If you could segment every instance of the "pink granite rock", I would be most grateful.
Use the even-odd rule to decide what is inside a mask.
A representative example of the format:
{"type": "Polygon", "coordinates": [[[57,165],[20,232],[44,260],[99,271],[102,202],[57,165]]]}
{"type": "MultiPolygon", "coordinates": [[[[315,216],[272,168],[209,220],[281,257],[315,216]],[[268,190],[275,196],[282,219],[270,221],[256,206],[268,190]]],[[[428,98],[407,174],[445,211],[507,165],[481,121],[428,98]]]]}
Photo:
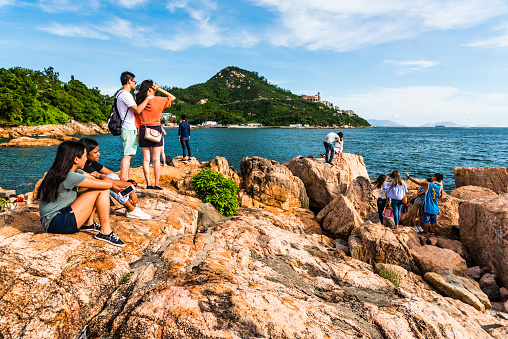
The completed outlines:
{"type": "Polygon", "coordinates": [[[500,278],[504,286],[508,286],[508,194],[500,194],[502,195],[491,197],[485,197],[463,202],[460,206],[460,221],[459,219],[461,243],[463,243],[475,262],[486,267],[500,278]]]}
{"type": "Polygon", "coordinates": [[[463,168],[454,168],[453,170],[455,178],[455,182],[457,189],[463,186],[472,185],[488,188],[498,194],[508,193],[508,168],[477,168],[465,167],[463,168]]]}
{"type": "Polygon", "coordinates": [[[447,271],[455,275],[465,277],[467,266],[465,260],[460,255],[453,251],[448,249],[444,249],[429,245],[411,248],[410,252],[414,261],[421,271],[425,273],[428,272],[447,271]]]}
{"type": "Polygon", "coordinates": [[[468,185],[466,186],[462,186],[451,191],[450,195],[461,200],[470,200],[487,196],[498,196],[495,192],[488,188],[477,186],[468,185]]]}
{"type": "Polygon", "coordinates": [[[341,237],[345,239],[350,235],[353,230],[361,225],[363,221],[350,200],[341,194],[340,194],[331,202],[317,214],[316,219],[322,223],[322,228],[331,235],[331,237],[336,238],[341,237]]]}

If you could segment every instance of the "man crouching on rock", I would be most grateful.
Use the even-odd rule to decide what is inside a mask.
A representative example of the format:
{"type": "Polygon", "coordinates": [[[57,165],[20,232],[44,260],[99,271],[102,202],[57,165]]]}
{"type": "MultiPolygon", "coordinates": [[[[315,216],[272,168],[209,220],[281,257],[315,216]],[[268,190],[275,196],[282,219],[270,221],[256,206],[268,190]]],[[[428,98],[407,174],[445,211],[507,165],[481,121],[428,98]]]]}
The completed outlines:
{"type": "MultiPolygon", "coordinates": [[[[87,151],[87,160],[84,167],[84,171],[99,179],[106,176],[112,180],[114,185],[122,189],[131,185],[131,182],[124,181],[114,172],[110,170],[98,162],[100,154],[99,151],[99,145],[97,141],[89,138],[82,138],[79,142],[83,144],[87,151]]],[[[135,192],[131,192],[128,196],[122,197],[111,188],[110,194],[113,198],[126,208],[126,217],[144,220],[152,219],[150,215],[142,211],[137,205],[138,199],[135,192]]]]}
{"type": "Polygon", "coordinates": [[[431,231],[430,236],[435,236],[436,229],[437,225],[437,215],[439,211],[438,199],[443,193],[443,187],[441,183],[443,179],[443,175],[439,173],[434,174],[430,182],[425,180],[418,180],[410,177],[410,175],[406,172],[405,174],[407,178],[418,185],[427,187],[424,198],[423,203],[423,215],[422,219],[424,231],[424,236],[429,236],[429,222],[431,227],[431,231]]]}

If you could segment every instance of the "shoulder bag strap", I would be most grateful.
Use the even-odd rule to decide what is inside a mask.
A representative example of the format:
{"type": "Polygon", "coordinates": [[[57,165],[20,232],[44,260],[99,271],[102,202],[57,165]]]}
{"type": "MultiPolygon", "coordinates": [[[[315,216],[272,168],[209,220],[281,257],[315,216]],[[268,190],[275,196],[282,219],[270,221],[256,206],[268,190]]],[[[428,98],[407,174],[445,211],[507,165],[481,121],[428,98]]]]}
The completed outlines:
{"type": "MultiPolygon", "coordinates": [[[[118,97],[122,90],[121,89],[115,98],[114,105],[115,105],[118,112],[119,112],[118,106],[117,105],[117,101],[118,97]]],[[[120,121],[122,121],[122,126],[124,121],[125,120],[127,115],[130,108],[129,107],[127,108],[124,118],[120,121]]]]}

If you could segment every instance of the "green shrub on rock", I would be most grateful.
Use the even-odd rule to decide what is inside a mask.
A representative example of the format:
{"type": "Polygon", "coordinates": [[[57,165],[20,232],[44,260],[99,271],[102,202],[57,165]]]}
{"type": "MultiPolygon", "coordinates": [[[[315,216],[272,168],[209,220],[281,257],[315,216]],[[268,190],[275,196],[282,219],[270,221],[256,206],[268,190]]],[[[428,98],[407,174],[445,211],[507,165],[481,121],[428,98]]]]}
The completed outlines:
{"type": "Polygon", "coordinates": [[[201,199],[204,202],[209,202],[216,208],[218,212],[225,216],[229,216],[237,214],[237,207],[239,203],[238,199],[236,198],[238,187],[236,183],[232,179],[224,177],[221,173],[210,170],[212,169],[204,168],[190,180],[193,188],[196,192],[197,197],[201,199]]]}

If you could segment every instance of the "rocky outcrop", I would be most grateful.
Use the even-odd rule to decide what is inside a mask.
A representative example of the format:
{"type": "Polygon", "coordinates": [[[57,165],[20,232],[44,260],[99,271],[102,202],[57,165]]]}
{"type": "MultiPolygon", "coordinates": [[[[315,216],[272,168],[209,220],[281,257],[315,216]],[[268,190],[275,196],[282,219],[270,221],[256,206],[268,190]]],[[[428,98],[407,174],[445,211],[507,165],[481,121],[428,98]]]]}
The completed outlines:
{"type": "Polygon", "coordinates": [[[459,222],[459,208],[460,200],[449,195],[445,193],[439,200],[439,212],[437,216],[437,221],[436,234],[447,237],[452,237],[452,226],[458,226],[459,222]]]}
{"type": "Polygon", "coordinates": [[[358,155],[346,153],[341,153],[334,156],[334,167],[324,163],[323,159],[294,158],[289,163],[285,164],[295,176],[299,177],[304,183],[309,199],[310,206],[316,209],[322,209],[340,194],[344,194],[352,181],[357,177],[362,176],[369,179],[367,170],[362,157],[358,155]]]}
{"type": "Polygon", "coordinates": [[[13,139],[8,142],[4,143],[0,143],[0,147],[33,147],[52,146],[59,145],[63,140],[48,138],[39,138],[21,137],[13,139]]]}
{"type": "Polygon", "coordinates": [[[455,184],[458,189],[463,186],[472,185],[488,188],[498,194],[504,193],[508,193],[508,168],[478,168],[465,167],[461,168],[454,168],[455,184]]]}
{"type": "Polygon", "coordinates": [[[350,200],[341,194],[338,195],[338,196],[317,214],[316,218],[321,224],[323,229],[333,238],[340,238],[347,239],[353,230],[361,225],[363,221],[350,200]]]}
{"type": "Polygon", "coordinates": [[[497,194],[489,188],[481,187],[477,186],[467,185],[468,186],[463,186],[455,189],[451,191],[450,195],[461,200],[470,200],[483,197],[490,196],[496,196],[497,194]]]}
{"type": "Polygon", "coordinates": [[[463,243],[475,262],[487,268],[499,277],[504,286],[508,286],[508,194],[502,194],[498,196],[485,197],[463,202],[459,207],[460,217],[459,221],[461,242],[463,243]]]}
{"type": "Polygon", "coordinates": [[[427,245],[418,247],[414,247],[410,249],[411,256],[422,273],[430,272],[447,271],[455,275],[465,277],[466,275],[467,266],[465,260],[460,255],[453,251],[448,249],[439,248],[435,246],[427,245]]]}
{"type": "Polygon", "coordinates": [[[459,241],[442,237],[437,237],[436,240],[436,246],[440,247],[441,248],[449,249],[457,253],[465,260],[466,260],[466,263],[471,263],[471,257],[469,253],[463,244],[459,241]]]}
{"type": "Polygon", "coordinates": [[[437,272],[427,272],[424,277],[424,279],[441,292],[448,296],[462,301],[470,305],[483,312],[486,309],[491,309],[492,307],[487,295],[485,295],[479,287],[477,283],[467,278],[454,275],[446,271],[439,271],[437,272]]]}
{"type": "Polygon", "coordinates": [[[309,202],[303,182],[299,178],[292,175],[288,168],[275,161],[253,156],[252,158],[243,158],[240,164],[241,172],[244,179],[244,184],[246,192],[255,200],[265,205],[276,207],[285,210],[294,207],[309,208],[309,202]]]}
{"type": "Polygon", "coordinates": [[[205,233],[195,233],[199,204],[199,199],[180,195],[172,189],[155,192],[147,192],[139,188],[141,206],[155,218],[149,221],[139,221],[125,218],[117,211],[113,212],[112,227],[127,244],[120,249],[92,239],[92,234],[84,232],[72,235],[55,235],[42,233],[36,208],[32,207],[0,217],[0,275],[4,283],[0,285],[0,335],[6,338],[74,338],[87,323],[90,338],[340,338],[352,337],[377,339],[386,338],[502,338],[508,330],[508,321],[485,314],[458,300],[444,297],[434,291],[421,278],[401,269],[401,289],[375,273],[370,265],[345,256],[341,251],[330,248],[333,242],[303,226],[313,219],[310,214],[288,211],[278,215],[265,211],[242,210],[241,214],[219,224],[210,226],[205,233]]]}
{"type": "Polygon", "coordinates": [[[394,232],[390,229],[378,223],[374,224],[366,223],[352,232],[348,242],[350,253],[353,258],[372,264],[379,263],[394,264],[404,268],[410,271],[418,271],[410,253],[410,248],[421,246],[420,245],[418,238],[413,230],[408,228],[401,229],[394,232]]]}
{"type": "Polygon", "coordinates": [[[374,192],[371,188],[371,184],[369,179],[363,176],[359,176],[354,179],[346,190],[345,197],[349,199],[354,205],[356,210],[362,219],[366,220],[371,213],[377,212],[377,197],[374,192]]]}
{"type": "Polygon", "coordinates": [[[72,122],[62,125],[51,125],[29,126],[20,126],[8,128],[0,128],[0,138],[18,138],[22,136],[32,137],[35,136],[49,136],[53,133],[64,135],[84,135],[105,134],[109,133],[107,123],[103,123],[99,125],[92,122],[88,123],[82,123],[71,121],[72,122]]]}
{"type": "Polygon", "coordinates": [[[243,186],[242,179],[241,175],[232,167],[234,166],[229,166],[228,161],[223,157],[217,156],[209,162],[208,165],[211,170],[219,172],[225,176],[226,178],[230,178],[237,184],[239,188],[243,186]]]}

